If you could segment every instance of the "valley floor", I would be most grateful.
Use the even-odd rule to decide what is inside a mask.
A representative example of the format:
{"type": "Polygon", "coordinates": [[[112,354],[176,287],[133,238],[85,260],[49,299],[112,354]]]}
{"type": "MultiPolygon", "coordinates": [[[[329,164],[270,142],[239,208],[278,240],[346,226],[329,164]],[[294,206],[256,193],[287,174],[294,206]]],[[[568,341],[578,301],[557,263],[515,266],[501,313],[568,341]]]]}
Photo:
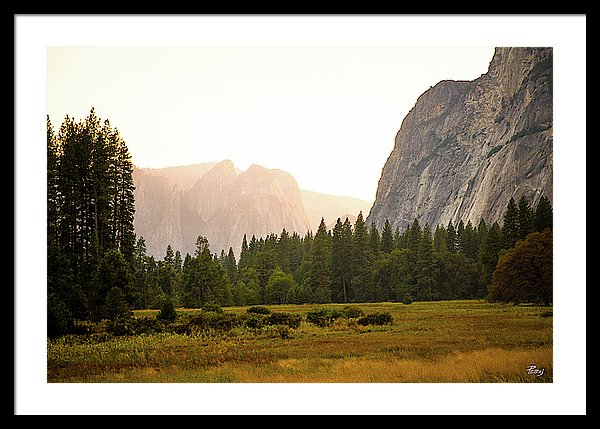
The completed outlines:
{"type": "MultiPolygon", "coordinates": [[[[338,319],[329,327],[318,327],[304,319],[298,328],[283,330],[276,326],[266,326],[258,330],[235,328],[226,332],[203,332],[192,335],[169,333],[105,338],[102,342],[92,341],[82,336],[70,336],[48,342],[47,379],[49,383],[408,383],[521,383],[553,381],[553,320],[551,307],[491,303],[474,301],[439,301],[435,302],[351,304],[367,313],[386,312],[394,316],[392,325],[362,326],[352,319],[338,319]]],[[[319,305],[283,305],[268,307],[274,311],[305,314],[319,305]]],[[[243,314],[248,307],[225,308],[225,312],[243,314]]],[[[137,312],[135,317],[152,317],[152,312],[137,312]]],[[[345,307],[341,304],[330,304],[325,307],[345,307]]]]}

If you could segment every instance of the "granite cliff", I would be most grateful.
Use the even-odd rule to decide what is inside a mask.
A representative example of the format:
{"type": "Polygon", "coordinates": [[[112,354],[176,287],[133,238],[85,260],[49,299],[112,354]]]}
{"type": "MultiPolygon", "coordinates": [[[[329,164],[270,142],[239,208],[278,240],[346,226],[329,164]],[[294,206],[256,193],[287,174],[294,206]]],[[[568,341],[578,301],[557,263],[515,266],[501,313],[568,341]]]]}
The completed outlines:
{"type": "Polygon", "coordinates": [[[404,119],[395,138],[395,145],[382,170],[375,201],[367,218],[368,225],[372,222],[381,228],[386,219],[402,230],[416,218],[421,225],[429,224],[433,229],[435,225],[471,221],[475,226],[482,217],[488,223],[497,221],[502,225],[502,217],[511,196],[517,201],[523,194],[534,207],[543,194],[552,201],[553,193],[552,181],[553,107],[553,65],[552,48],[496,48],[487,72],[473,81],[442,81],[422,94],[404,119]]]}
{"type": "Polygon", "coordinates": [[[296,232],[303,236],[309,230],[316,232],[322,216],[333,226],[337,218],[348,215],[351,219],[361,211],[366,212],[370,206],[369,202],[356,199],[328,195],[299,189],[295,178],[284,171],[253,165],[245,172],[236,169],[231,161],[226,161],[155,169],[135,169],[134,174],[136,212],[134,222],[136,235],[145,239],[148,254],[160,260],[164,257],[167,245],[181,252],[182,257],[195,252],[195,241],[199,234],[208,238],[211,251],[217,254],[232,247],[238,257],[244,234],[249,241],[254,234],[257,239],[273,233],[279,235],[284,228],[290,233],[296,232]]]}
{"type": "Polygon", "coordinates": [[[165,169],[136,169],[134,173],[136,214],[134,220],[136,236],[145,238],[148,254],[162,260],[168,244],[175,250],[179,250],[183,256],[194,253],[196,239],[200,234],[209,240],[211,251],[216,254],[231,247],[238,253],[245,233],[249,240],[254,234],[258,238],[274,233],[280,233],[283,228],[303,234],[310,229],[303,206],[300,192],[294,178],[284,171],[268,169],[255,165],[240,174],[229,160],[218,163],[200,164],[193,168],[189,166],[165,169]],[[195,173],[195,183],[191,178],[195,173]]]}

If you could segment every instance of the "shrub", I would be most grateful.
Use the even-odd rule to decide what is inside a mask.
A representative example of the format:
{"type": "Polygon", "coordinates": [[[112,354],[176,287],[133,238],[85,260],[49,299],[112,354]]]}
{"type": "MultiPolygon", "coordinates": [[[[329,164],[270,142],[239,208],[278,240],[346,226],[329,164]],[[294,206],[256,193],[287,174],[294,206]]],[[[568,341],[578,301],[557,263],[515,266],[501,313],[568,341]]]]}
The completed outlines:
{"type": "Polygon", "coordinates": [[[68,333],[71,329],[74,323],[73,321],[73,317],[66,304],[55,295],[54,293],[48,294],[47,313],[47,335],[50,337],[56,337],[68,333]]]}
{"type": "Polygon", "coordinates": [[[173,322],[177,317],[177,313],[174,306],[173,302],[170,298],[166,298],[163,302],[160,309],[159,313],[157,317],[159,320],[163,320],[169,322],[173,322]]]}
{"type": "Polygon", "coordinates": [[[297,314],[278,312],[274,312],[266,317],[266,323],[269,325],[283,325],[288,326],[292,328],[298,328],[301,322],[301,316],[297,314]]]}
{"type": "Polygon", "coordinates": [[[402,301],[404,304],[411,304],[414,300],[411,294],[410,293],[406,293],[403,298],[402,301]]]}
{"type": "Polygon", "coordinates": [[[312,310],[308,312],[306,317],[309,322],[314,324],[320,327],[330,326],[337,318],[342,317],[342,313],[336,309],[324,308],[318,308],[312,310]]]}
{"type": "Polygon", "coordinates": [[[384,325],[393,323],[393,318],[390,313],[371,313],[364,316],[358,318],[357,323],[363,326],[372,325],[384,325]]]}
{"type": "Polygon", "coordinates": [[[278,325],[276,326],[277,332],[282,339],[289,339],[290,337],[289,331],[289,327],[286,325],[278,325]]]}
{"type": "Polygon", "coordinates": [[[212,312],[221,313],[224,311],[219,304],[216,303],[212,301],[208,302],[207,302],[202,305],[202,311],[205,312],[212,312]]]}
{"type": "Polygon", "coordinates": [[[130,318],[134,315],[129,309],[125,294],[121,288],[113,286],[107,294],[104,310],[105,318],[111,321],[115,321],[119,319],[130,318]]]}
{"type": "Polygon", "coordinates": [[[106,329],[110,334],[118,336],[131,336],[135,335],[156,333],[164,331],[166,327],[164,322],[159,319],[149,318],[141,317],[143,318],[135,318],[120,318],[111,321],[107,321],[106,329]]]}
{"type": "Polygon", "coordinates": [[[364,315],[364,311],[358,307],[354,307],[346,306],[341,311],[341,316],[348,319],[353,318],[358,318],[364,315]]]}
{"type": "Polygon", "coordinates": [[[272,311],[268,308],[263,306],[252,306],[247,309],[247,313],[262,314],[270,314],[271,312],[272,311]]]}
{"type": "Polygon", "coordinates": [[[239,326],[242,322],[241,318],[233,314],[221,312],[212,312],[204,312],[198,315],[191,317],[189,323],[194,326],[204,329],[229,330],[236,326],[239,326]]]}
{"type": "Polygon", "coordinates": [[[516,304],[524,302],[539,303],[550,305],[552,301],[553,289],[553,250],[552,232],[549,228],[542,232],[534,232],[529,234],[522,240],[517,241],[515,245],[500,256],[488,287],[488,300],[492,302],[511,302],[516,304]]]}
{"type": "Polygon", "coordinates": [[[253,329],[259,329],[263,327],[265,323],[264,321],[264,317],[252,314],[241,315],[242,325],[244,326],[253,329]]]}

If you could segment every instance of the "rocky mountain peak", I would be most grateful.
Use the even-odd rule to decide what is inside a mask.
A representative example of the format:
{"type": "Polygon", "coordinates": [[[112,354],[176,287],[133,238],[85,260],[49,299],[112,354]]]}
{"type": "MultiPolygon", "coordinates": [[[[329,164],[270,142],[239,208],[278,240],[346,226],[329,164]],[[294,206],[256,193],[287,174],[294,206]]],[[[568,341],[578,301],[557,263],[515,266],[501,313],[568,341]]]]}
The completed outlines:
{"type": "Polygon", "coordinates": [[[496,48],[487,73],[472,81],[442,81],[421,95],[403,121],[395,139],[395,145],[382,171],[375,202],[367,219],[381,228],[386,218],[395,226],[404,228],[415,219],[434,227],[438,224],[456,223],[461,220],[475,224],[482,218],[487,222],[500,222],[508,201],[513,196],[517,201],[523,194],[534,206],[542,195],[552,198],[552,48],[496,48]]]}

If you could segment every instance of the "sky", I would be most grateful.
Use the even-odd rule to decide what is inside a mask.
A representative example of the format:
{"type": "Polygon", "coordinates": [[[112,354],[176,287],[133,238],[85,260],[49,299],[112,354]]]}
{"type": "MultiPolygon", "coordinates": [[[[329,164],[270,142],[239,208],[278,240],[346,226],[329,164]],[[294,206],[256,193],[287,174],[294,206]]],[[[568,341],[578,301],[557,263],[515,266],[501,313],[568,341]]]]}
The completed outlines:
{"type": "Polygon", "coordinates": [[[351,414],[586,414],[586,388],[586,15],[475,15],[303,16],[15,15],[14,82],[14,187],[15,414],[321,414],[336,413],[351,414]],[[535,392],[523,385],[474,384],[448,385],[406,384],[300,385],[154,384],[146,385],[46,384],[46,252],[40,242],[46,234],[46,113],[57,127],[66,113],[77,118],[86,117],[91,107],[121,133],[138,165],[186,164],[228,158],[242,168],[253,162],[293,173],[302,188],[372,199],[382,169],[402,120],[420,94],[441,79],[473,79],[484,73],[492,53],[482,57],[462,76],[436,73],[453,62],[441,52],[432,68],[417,68],[430,48],[450,48],[458,59],[456,48],[480,48],[484,51],[494,46],[552,46],[554,54],[554,142],[553,153],[554,193],[554,317],[553,383],[536,386],[535,392]],[[118,63],[88,63],[82,76],[83,57],[50,65],[69,51],[61,48],[88,48],[191,47],[236,48],[244,62],[230,54],[219,59],[203,53],[207,61],[185,59],[187,67],[177,67],[174,49],[160,64],[148,66],[142,53],[118,49],[118,63]],[[390,54],[400,47],[414,47],[421,54],[408,60],[390,54]],[[302,54],[283,48],[276,57],[266,48],[333,47],[345,49],[310,49],[302,54]],[[399,77],[411,70],[420,70],[411,84],[399,77]],[[184,78],[200,75],[203,71],[205,78],[183,86],[184,78]],[[101,80],[90,82],[86,77],[101,72],[101,80]],[[61,78],[65,97],[57,96],[58,86],[61,78]],[[74,90],[77,97],[71,104],[65,102],[74,90]],[[218,93],[211,106],[201,103],[218,93]],[[309,52],[321,56],[311,65],[309,52]],[[303,103],[299,116],[290,115],[303,103]],[[123,86],[133,71],[133,83],[123,86]],[[580,230],[573,235],[573,221],[580,230]],[[306,72],[299,78],[296,69],[306,72]],[[312,86],[323,84],[318,92],[312,86]]]}
{"type": "Polygon", "coordinates": [[[441,80],[474,80],[486,72],[493,55],[494,47],[371,47],[329,46],[189,47],[48,47],[47,52],[47,111],[55,128],[59,127],[65,117],[85,118],[93,106],[100,118],[109,120],[125,140],[136,166],[156,168],[231,159],[238,169],[246,170],[252,163],[283,170],[293,175],[301,188],[329,194],[350,196],[373,202],[382,168],[394,145],[394,138],[404,118],[421,94],[441,80]]]}

